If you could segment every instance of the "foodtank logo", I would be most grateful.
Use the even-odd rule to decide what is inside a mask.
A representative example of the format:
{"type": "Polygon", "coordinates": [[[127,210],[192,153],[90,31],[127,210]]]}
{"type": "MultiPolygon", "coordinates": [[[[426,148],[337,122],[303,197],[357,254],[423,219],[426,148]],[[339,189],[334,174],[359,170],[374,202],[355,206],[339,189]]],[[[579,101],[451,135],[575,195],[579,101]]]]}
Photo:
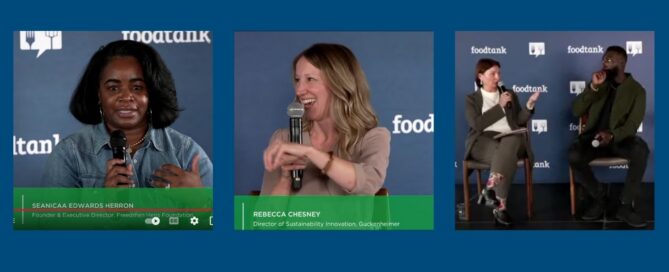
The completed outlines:
{"type": "Polygon", "coordinates": [[[628,55],[635,56],[638,54],[643,54],[643,45],[642,41],[627,41],[626,44],[626,50],[628,55]]]}
{"type": "Polygon", "coordinates": [[[25,139],[22,137],[13,136],[13,155],[18,156],[43,155],[50,154],[55,146],[60,142],[60,134],[56,133],[51,135],[51,138],[41,139],[25,139]]]}
{"type": "Polygon", "coordinates": [[[428,118],[424,120],[420,119],[410,120],[405,118],[400,114],[396,114],[392,122],[394,128],[392,132],[394,134],[407,134],[434,133],[434,114],[429,112],[428,118]]]}
{"type": "Polygon", "coordinates": [[[121,31],[124,40],[131,40],[141,42],[147,44],[162,44],[185,43],[204,43],[211,44],[210,31],[121,31]]]}
{"type": "Polygon", "coordinates": [[[545,43],[543,42],[529,42],[529,55],[535,56],[535,58],[545,55],[545,43]]]}
{"type": "Polygon", "coordinates": [[[570,90],[570,94],[574,94],[577,95],[583,92],[586,86],[586,82],[584,81],[570,81],[570,85],[569,90],[570,90]]]}
{"type": "Polygon", "coordinates": [[[579,125],[576,123],[577,124],[570,122],[569,127],[569,131],[578,131],[579,129],[579,125]]]}
{"type": "Polygon", "coordinates": [[[20,50],[25,51],[37,51],[36,58],[38,58],[44,53],[48,50],[61,50],[63,45],[62,35],[62,31],[19,31],[19,46],[20,50]]]}
{"type": "Polygon", "coordinates": [[[550,162],[546,160],[543,161],[535,162],[533,168],[537,168],[550,169],[550,162]]]}
{"type": "Polygon", "coordinates": [[[586,45],[576,46],[568,45],[567,48],[567,53],[570,54],[604,54],[604,47],[600,45],[592,46],[584,46],[586,45]]]}
{"type": "Polygon", "coordinates": [[[547,120],[545,119],[533,119],[532,122],[532,132],[535,132],[539,134],[548,132],[548,127],[547,120]]]}
{"type": "Polygon", "coordinates": [[[537,92],[544,93],[548,93],[548,86],[544,84],[535,86],[527,84],[525,85],[517,85],[513,84],[512,87],[513,91],[517,93],[533,93],[537,92]]]}
{"type": "Polygon", "coordinates": [[[506,55],[507,53],[507,48],[503,46],[497,47],[482,46],[484,47],[471,46],[471,53],[472,55],[485,54],[499,54],[506,55]]]}

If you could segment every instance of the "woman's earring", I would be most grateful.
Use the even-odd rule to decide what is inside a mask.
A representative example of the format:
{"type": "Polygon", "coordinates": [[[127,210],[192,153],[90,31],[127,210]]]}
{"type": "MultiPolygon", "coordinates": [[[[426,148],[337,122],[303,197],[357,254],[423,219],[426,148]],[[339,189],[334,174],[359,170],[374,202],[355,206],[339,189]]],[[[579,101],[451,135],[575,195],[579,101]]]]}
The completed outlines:
{"type": "Polygon", "coordinates": [[[104,117],[101,105],[101,103],[102,102],[98,101],[98,106],[100,115],[101,121],[104,121],[104,117]]]}
{"type": "Polygon", "coordinates": [[[148,121],[151,125],[152,121],[152,109],[149,109],[149,114],[148,118],[150,119],[148,121]]]}

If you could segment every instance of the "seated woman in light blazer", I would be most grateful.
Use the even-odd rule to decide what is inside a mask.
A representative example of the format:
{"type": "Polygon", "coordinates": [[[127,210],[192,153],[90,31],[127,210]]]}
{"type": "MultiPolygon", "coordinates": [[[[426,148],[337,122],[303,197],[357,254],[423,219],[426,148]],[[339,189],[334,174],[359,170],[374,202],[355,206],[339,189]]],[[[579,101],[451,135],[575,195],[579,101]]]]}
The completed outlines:
{"type": "Polygon", "coordinates": [[[476,66],[476,84],[479,89],[466,97],[466,118],[470,129],[466,140],[465,159],[471,159],[491,165],[490,174],[485,188],[479,198],[479,205],[485,201],[486,206],[493,208],[493,214],[496,222],[506,225],[511,225],[511,218],[506,210],[507,197],[517,166],[517,160],[526,154],[533,162],[533,156],[530,146],[522,134],[513,134],[495,139],[494,136],[498,134],[512,131],[526,124],[534,112],[534,107],[539,96],[539,91],[530,96],[525,106],[520,104],[517,96],[513,91],[500,86],[501,79],[500,64],[497,60],[484,58],[479,60],[476,66]]]}

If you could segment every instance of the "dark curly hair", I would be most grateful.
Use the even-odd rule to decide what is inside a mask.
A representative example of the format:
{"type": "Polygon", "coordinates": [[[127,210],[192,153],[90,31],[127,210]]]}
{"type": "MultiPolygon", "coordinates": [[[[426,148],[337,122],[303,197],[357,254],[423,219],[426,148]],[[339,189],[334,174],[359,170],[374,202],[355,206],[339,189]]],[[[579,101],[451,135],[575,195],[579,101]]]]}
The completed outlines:
{"type": "Polygon", "coordinates": [[[77,86],[71,99],[69,109],[73,116],[82,123],[89,124],[98,124],[103,121],[100,114],[99,97],[100,76],[103,70],[113,57],[133,57],[140,63],[148,90],[149,102],[149,108],[152,112],[150,122],[154,128],[163,128],[172,124],[178,117],[181,110],[178,105],[176,91],[173,78],[169,70],[158,53],[150,46],[140,42],[125,40],[112,42],[100,48],[91,58],[77,86]]]}

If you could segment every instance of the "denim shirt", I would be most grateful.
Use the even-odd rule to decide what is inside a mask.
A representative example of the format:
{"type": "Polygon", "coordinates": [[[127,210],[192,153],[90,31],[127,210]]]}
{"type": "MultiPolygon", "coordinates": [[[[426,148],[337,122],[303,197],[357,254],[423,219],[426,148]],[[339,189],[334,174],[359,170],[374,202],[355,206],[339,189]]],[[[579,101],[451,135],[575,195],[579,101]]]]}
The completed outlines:
{"type": "MultiPolygon", "coordinates": [[[[87,125],[76,133],[65,138],[56,146],[48,158],[42,178],[42,187],[72,187],[76,188],[93,187],[104,187],[104,181],[106,174],[106,162],[112,158],[112,151],[108,141],[110,137],[103,122],[97,125],[87,125]]],[[[200,154],[199,171],[203,185],[209,187],[213,186],[213,169],[212,162],[202,148],[191,138],[169,127],[161,129],[149,128],[144,143],[139,146],[133,157],[126,155],[126,162],[133,165],[133,175],[131,179],[135,181],[135,187],[151,187],[152,177],[153,172],[164,164],[170,163],[190,172],[193,156],[200,154]]]]}

